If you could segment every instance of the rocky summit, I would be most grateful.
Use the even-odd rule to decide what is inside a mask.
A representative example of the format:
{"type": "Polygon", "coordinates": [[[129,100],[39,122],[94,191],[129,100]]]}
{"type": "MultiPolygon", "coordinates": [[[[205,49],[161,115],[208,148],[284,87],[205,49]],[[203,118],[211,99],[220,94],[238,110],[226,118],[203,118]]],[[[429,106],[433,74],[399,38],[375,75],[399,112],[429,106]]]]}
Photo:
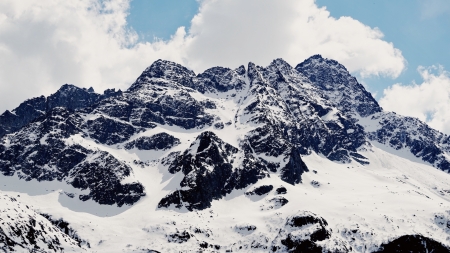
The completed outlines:
{"type": "Polygon", "coordinates": [[[0,115],[0,184],[1,202],[0,249],[6,252],[450,252],[450,137],[434,129],[417,119],[384,111],[368,91],[339,62],[316,55],[293,67],[282,59],[273,60],[266,68],[253,63],[235,68],[213,67],[199,74],[177,63],[159,60],[147,67],[127,91],[109,89],[100,94],[93,90],[66,84],[53,94],[29,99],[13,110],[0,115]]]}

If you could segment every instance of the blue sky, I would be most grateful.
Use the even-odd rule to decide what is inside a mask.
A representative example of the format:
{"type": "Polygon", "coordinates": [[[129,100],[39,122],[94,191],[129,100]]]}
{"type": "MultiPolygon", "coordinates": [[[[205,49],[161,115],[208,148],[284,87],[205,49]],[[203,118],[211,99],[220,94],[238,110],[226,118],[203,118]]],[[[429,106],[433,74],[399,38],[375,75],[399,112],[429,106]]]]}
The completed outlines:
{"type": "Polygon", "coordinates": [[[450,45],[450,16],[448,12],[442,12],[437,9],[432,9],[427,12],[424,6],[424,1],[434,1],[426,0],[421,1],[415,0],[397,0],[393,1],[385,0],[367,1],[345,0],[334,1],[332,0],[318,0],[317,3],[321,6],[326,6],[332,16],[336,17],[345,16],[350,16],[372,27],[378,27],[385,35],[384,39],[392,43],[402,51],[403,55],[408,62],[407,68],[404,73],[394,80],[382,78],[376,78],[365,80],[369,85],[371,90],[375,90],[379,93],[394,82],[399,82],[407,84],[413,81],[420,82],[421,78],[416,69],[420,66],[442,65],[445,67],[450,67],[450,50],[446,50],[450,45]]]}
{"type": "Polygon", "coordinates": [[[198,11],[199,5],[196,0],[132,0],[129,12],[130,13],[127,19],[130,27],[131,27],[138,33],[140,40],[152,41],[155,37],[167,40],[175,33],[178,27],[182,26],[189,27],[191,20],[198,11]]]}
{"type": "MultiPolygon", "coordinates": [[[[446,8],[450,7],[445,1],[427,0],[374,0],[368,1],[346,0],[316,0],[317,6],[326,7],[330,12],[331,16],[338,18],[342,16],[349,16],[373,28],[378,27],[384,35],[384,40],[393,43],[395,47],[401,50],[404,57],[408,62],[407,67],[400,76],[394,79],[387,77],[374,77],[359,79],[368,85],[369,90],[376,94],[378,100],[385,89],[395,83],[411,84],[414,80],[417,84],[422,81],[417,68],[421,66],[441,65],[450,69],[450,11],[446,8]],[[424,1],[433,2],[432,6],[426,7],[424,1]],[[442,7],[440,3],[444,4],[448,7],[442,7]]],[[[141,40],[152,41],[156,38],[167,40],[174,34],[178,27],[182,26],[189,27],[191,20],[198,11],[199,3],[195,0],[132,0],[127,24],[138,33],[141,40]]]]}

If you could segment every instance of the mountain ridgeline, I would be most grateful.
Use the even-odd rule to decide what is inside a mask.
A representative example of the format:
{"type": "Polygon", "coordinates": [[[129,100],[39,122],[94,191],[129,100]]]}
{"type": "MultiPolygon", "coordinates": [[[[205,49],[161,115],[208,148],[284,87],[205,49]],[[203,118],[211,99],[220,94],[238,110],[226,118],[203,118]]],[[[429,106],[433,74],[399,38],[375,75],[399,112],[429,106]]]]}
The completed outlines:
{"type": "MultiPolygon", "coordinates": [[[[266,185],[254,188],[255,184],[269,178],[278,178],[282,184],[276,188],[276,195],[260,210],[275,210],[290,203],[284,196],[289,187],[304,184],[304,174],[315,173],[302,158],[314,154],[338,164],[355,164],[365,166],[371,163],[366,151],[378,144],[407,154],[442,171],[450,172],[450,137],[428,126],[416,118],[407,117],[384,111],[368,91],[338,62],[315,55],[294,67],[281,59],[274,60],[265,68],[252,63],[235,69],[214,67],[198,74],[174,62],[159,60],[148,67],[126,91],[110,89],[99,95],[91,88],[87,89],[65,84],[56,93],[27,100],[11,111],[7,111],[0,115],[0,173],[5,177],[15,177],[23,181],[56,182],[64,184],[64,194],[75,201],[92,201],[100,205],[131,206],[150,194],[137,175],[136,168],[158,168],[164,176],[163,183],[169,182],[155,209],[194,212],[211,208],[214,202],[242,192],[250,199],[257,200],[272,193],[273,185],[266,185]],[[122,157],[134,157],[134,164],[122,157]]],[[[288,218],[270,247],[262,245],[257,246],[273,252],[322,252],[322,240],[334,240],[333,233],[324,219],[310,212],[305,212],[288,218]],[[307,226],[315,227],[307,239],[298,234],[307,226]]],[[[448,249],[436,241],[417,235],[406,235],[391,243],[384,243],[378,252],[385,252],[411,242],[425,245],[426,250],[448,249]]],[[[170,240],[185,242],[193,236],[187,232],[173,235],[170,240]]],[[[336,252],[352,252],[345,244],[336,240],[336,252]]],[[[254,231],[255,227],[235,228],[241,233],[254,231]]],[[[320,182],[312,181],[312,187],[320,187],[320,182]]],[[[2,237],[13,238],[14,234],[10,232],[2,237]]],[[[50,222],[41,221],[51,228],[50,222]]],[[[11,247],[17,243],[10,240],[11,247]]],[[[58,236],[65,237],[58,230],[58,236]]]]}
{"type": "Polygon", "coordinates": [[[172,157],[173,161],[167,162],[170,173],[183,173],[185,177],[180,186],[189,190],[178,190],[160,201],[160,208],[173,204],[187,203],[188,210],[208,208],[213,199],[221,198],[235,189],[242,189],[273,173],[289,184],[301,184],[301,174],[309,170],[300,157],[314,151],[333,161],[344,163],[355,161],[362,164],[371,162],[357,151],[373,141],[388,145],[395,149],[406,149],[417,157],[441,170],[449,171],[450,164],[446,154],[449,150],[449,137],[429,127],[419,120],[383,111],[371,94],[338,62],[314,55],[294,68],[281,59],[274,60],[268,67],[261,67],[249,62],[247,70],[243,65],[236,69],[215,67],[197,75],[192,71],[176,63],[160,60],[155,62],[143,72],[127,91],[106,90],[103,94],[96,94],[92,88],[86,89],[67,84],[47,98],[43,96],[25,101],[11,112],[7,111],[0,116],[0,171],[5,175],[17,175],[26,180],[55,180],[64,181],[76,188],[89,190],[88,194],[77,196],[83,200],[92,199],[101,204],[132,204],[146,193],[139,181],[123,184],[121,180],[132,175],[132,169],[106,151],[88,148],[70,140],[77,136],[105,145],[121,145],[126,149],[135,148],[145,150],[169,149],[179,144],[180,140],[166,133],[147,137],[133,138],[140,133],[160,125],[176,126],[182,129],[205,129],[187,149],[172,157]],[[194,94],[198,92],[215,98],[219,97],[232,101],[235,108],[233,121],[225,122],[213,112],[217,105],[211,100],[198,100],[194,94]],[[223,127],[241,129],[237,147],[221,139],[208,129],[223,129],[223,127]],[[363,119],[374,123],[368,130],[359,123],[363,119]]]}

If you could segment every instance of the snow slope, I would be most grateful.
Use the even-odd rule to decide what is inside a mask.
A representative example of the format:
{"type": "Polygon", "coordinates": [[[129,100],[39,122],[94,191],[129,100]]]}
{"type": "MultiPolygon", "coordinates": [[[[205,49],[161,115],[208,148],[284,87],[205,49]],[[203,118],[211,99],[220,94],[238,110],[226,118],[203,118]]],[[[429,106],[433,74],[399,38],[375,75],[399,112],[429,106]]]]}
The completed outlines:
{"type": "MultiPolygon", "coordinates": [[[[99,96],[89,95],[98,99],[84,107],[67,110],[56,107],[2,138],[0,148],[0,193],[12,196],[35,213],[50,214],[53,220],[63,219],[84,243],[80,246],[63,245],[64,251],[117,252],[297,252],[375,252],[383,249],[382,245],[404,236],[421,235],[418,240],[432,240],[450,248],[450,184],[447,136],[428,127],[422,122],[383,111],[369,93],[354,79],[337,63],[314,56],[295,69],[279,58],[265,68],[250,63],[248,68],[240,67],[234,70],[217,67],[198,75],[174,62],[158,61],[144,71],[128,91],[99,96]],[[63,167],[49,155],[49,159],[34,159],[36,152],[47,151],[53,142],[60,147],[51,154],[78,158],[66,149],[85,154],[71,167],[63,167]],[[76,177],[89,182],[85,188],[73,183],[76,177]],[[93,176],[97,170],[107,174],[107,178],[93,176]],[[51,127],[41,127],[49,122],[51,127]],[[138,188],[126,188],[129,184],[138,188]]],[[[22,211],[9,209],[7,218],[24,215],[22,211]]],[[[1,200],[2,206],[10,200],[5,197],[1,200]]]]}
{"type": "MultiPolygon", "coordinates": [[[[146,188],[148,195],[130,208],[123,208],[120,213],[94,213],[88,203],[79,201],[77,205],[86,210],[72,210],[64,206],[61,200],[63,192],[54,192],[35,195],[31,193],[21,194],[20,201],[33,206],[42,212],[63,218],[77,231],[80,237],[89,241],[92,252],[144,252],[145,248],[162,252],[198,252],[200,243],[206,242],[215,247],[206,249],[205,252],[214,252],[216,244],[220,246],[221,251],[229,250],[238,251],[266,252],[270,249],[288,217],[304,211],[309,211],[325,219],[328,223],[328,228],[332,231],[331,238],[320,244],[329,249],[333,249],[335,240],[340,242],[339,247],[353,250],[357,252],[371,252],[377,250],[380,244],[406,234],[420,234],[430,237],[447,245],[450,240],[450,184],[447,174],[432,167],[393,155],[374,146],[363,154],[370,158],[371,164],[363,166],[356,162],[341,164],[327,160],[315,154],[302,157],[310,170],[302,176],[303,183],[295,186],[287,184],[278,177],[265,178],[256,184],[245,189],[235,191],[221,199],[212,202],[212,207],[201,211],[189,212],[185,209],[157,209],[158,202],[179,179],[175,176],[167,180],[163,178],[168,175],[156,166],[141,167],[134,165],[134,171],[146,188]],[[287,189],[287,194],[277,195],[275,189],[266,195],[253,198],[242,194],[260,185],[272,185],[276,188],[283,186],[287,189]],[[170,242],[170,236],[179,234],[185,231],[191,236],[185,243],[170,242]],[[285,206],[277,207],[272,200],[280,195],[289,201],[285,206]],[[235,228],[255,225],[255,230],[244,233],[235,228]]],[[[2,192],[13,195],[17,192],[4,190],[7,185],[3,182],[2,192]]]]}

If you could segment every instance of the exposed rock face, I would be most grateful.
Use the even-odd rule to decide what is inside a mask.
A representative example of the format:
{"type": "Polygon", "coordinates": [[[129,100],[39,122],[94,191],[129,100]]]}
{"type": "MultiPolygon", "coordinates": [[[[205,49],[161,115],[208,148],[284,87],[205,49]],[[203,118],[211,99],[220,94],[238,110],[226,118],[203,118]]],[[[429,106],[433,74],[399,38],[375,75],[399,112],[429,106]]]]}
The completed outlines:
{"type": "Polygon", "coordinates": [[[355,113],[362,117],[366,117],[375,113],[383,111],[376,101],[372,96],[348,71],[343,65],[334,60],[326,59],[319,55],[314,55],[296,66],[295,69],[309,79],[311,83],[323,91],[329,101],[345,114],[350,113],[355,113]]]}
{"type": "Polygon", "coordinates": [[[138,201],[143,196],[145,196],[144,187],[138,182],[124,183],[120,182],[127,177],[129,177],[131,173],[130,167],[116,159],[106,152],[94,152],[90,158],[82,161],[70,171],[68,183],[75,187],[83,190],[87,189],[90,190],[89,194],[81,195],[78,197],[83,201],[91,199],[101,204],[105,204],[110,205],[117,204],[119,207],[125,204],[131,205],[138,201]]]}
{"type": "MultiPolygon", "coordinates": [[[[185,207],[191,211],[195,209],[201,210],[210,207],[212,200],[221,198],[235,189],[241,189],[255,183],[259,180],[267,176],[272,172],[277,172],[278,165],[269,162],[250,153],[241,150],[226,143],[219,138],[212,132],[202,132],[186,151],[176,157],[169,167],[169,172],[174,173],[181,172],[185,175],[180,184],[183,190],[177,190],[164,198],[159,202],[159,207],[167,207],[174,203],[177,208],[185,207]],[[238,164],[235,160],[243,161],[238,164]]],[[[291,168],[289,164],[282,171],[282,180],[290,180],[293,184],[300,183],[299,177],[304,171],[296,171],[297,167],[291,168]],[[294,179],[290,179],[291,175],[294,179]]],[[[298,153],[297,162],[300,162],[300,168],[306,168],[298,153]]],[[[267,189],[262,189],[255,192],[257,194],[267,189]]],[[[269,186],[270,190],[274,187],[269,186]]]]}
{"type": "Polygon", "coordinates": [[[244,66],[240,66],[238,69],[232,70],[228,68],[218,67],[211,68],[200,74],[194,79],[194,85],[191,87],[202,93],[210,92],[208,93],[226,92],[232,90],[242,90],[245,86],[245,77],[246,71],[244,66]]]}
{"type": "Polygon", "coordinates": [[[61,252],[65,251],[70,252],[86,252],[86,248],[81,246],[81,242],[76,241],[68,235],[64,233],[43,216],[37,213],[28,206],[21,203],[15,198],[4,195],[0,197],[0,248],[4,252],[61,252]]]}
{"type": "Polygon", "coordinates": [[[278,194],[286,194],[287,193],[287,189],[283,186],[282,186],[278,188],[277,187],[276,192],[278,194]]]}
{"type": "Polygon", "coordinates": [[[179,232],[172,234],[171,233],[168,237],[168,242],[175,243],[183,243],[188,241],[191,237],[191,235],[186,231],[182,231],[184,232],[179,232]]]}
{"type": "MultiPolygon", "coordinates": [[[[332,105],[337,107],[341,113],[354,122],[364,125],[371,126],[365,131],[368,138],[373,141],[388,145],[397,150],[402,149],[406,149],[416,156],[438,168],[445,171],[450,170],[450,162],[443,154],[449,151],[449,137],[431,128],[419,120],[414,118],[401,116],[390,112],[384,112],[375,100],[355,78],[351,76],[344,66],[333,60],[323,58],[319,55],[315,55],[296,66],[296,70],[305,75],[314,86],[321,90],[325,97],[332,105]],[[361,121],[359,117],[365,117],[371,123],[367,124],[367,120],[361,121]]],[[[358,154],[352,152],[351,156],[356,160],[363,164],[367,162],[364,157],[358,157],[358,154]]]]}
{"type": "MultiPolygon", "coordinates": [[[[243,200],[251,202],[253,208],[264,213],[275,213],[271,237],[265,235],[266,227],[247,224],[234,228],[234,235],[253,237],[251,243],[233,244],[234,249],[257,250],[280,252],[350,252],[355,250],[350,247],[365,247],[364,242],[350,242],[358,230],[339,227],[341,232],[332,231],[325,219],[309,212],[300,212],[286,220],[277,214],[296,207],[292,194],[304,189],[321,193],[332,188],[325,173],[317,174],[316,164],[306,164],[301,157],[313,154],[332,165],[343,164],[365,166],[371,162],[367,158],[375,145],[407,152],[441,170],[450,171],[450,137],[431,128],[419,120],[383,111],[371,94],[339,63],[316,55],[293,67],[281,59],[276,59],[265,68],[252,63],[235,69],[215,67],[198,74],[177,63],[159,60],[146,69],[126,91],[106,90],[103,94],[71,85],[64,85],[55,93],[48,97],[43,96],[24,101],[16,109],[0,114],[0,176],[13,176],[28,181],[58,181],[64,184],[64,191],[67,196],[85,201],[90,200],[103,205],[133,205],[149,192],[145,191],[143,184],[157,188],[159,183],[164,184],[165,197],[155,193],[158,208],[176,208],[194,212],[210,208],[215,200],[235,198],[237,194],[247,194],[243,200]],[[162,176],[164,182],[139,182],[140,173],[154,173],[162,176]]],[[[0,247],[6,251],[18,248],[39,247],[41,251],[67,249],[57,243],[61,235],[57,234],[50,238],[24,217],[18,217],[25,220],[20,229],[4,227],[0,231],[0,247]],[[47,247],[38,240],[48,242],[47,247]]],[[[198,245],[199,249],[220,250],[222,246],[209,241],[211,230],[186,228],[161,232],[170,245],[198,245]]],[[[407,248],[412,244],[423,250],[442,250],[442,245],[426,237],[415,235],[406,235],[381,246],[380,253],[407,248]]],[[[447,216],[435,216],[435,225],[446,230],[450,229],[447,216]]],[[[443,186],[435,191],[447,198],[449,190],[443,186]]],[[[67,229],[63,220],[53,224],[67,229]]],[[[377,250],[380,242],[367,246],[377,250]]],[[[43,231],[48,224],[42,221],[43,231]]]]}
{"type": "Polygon", "coordinates": [[[304,172],[308,172],[309,171],[305,163],[303,162],[297,149],[292,149],[290,154],[289,156],[289,160],[285,167],[281,169],[281,179],[284,181],[293,185],[300,183],[301,183],[301,176],[304,172]]]}
{"type": "Polygon", "coordinates": [[[272,185],[265,185],[258,187],[254,189],[251,191],[244,193],[247,195],[257,195],[259,196],[264,195],[272,191],[273,187],[272,185]]]}
{"type": "Polygon", "coordinates": [[[64,219],[60,218],[59,219],[55,218],[51,215],[43,213],[40,213],[40,215],[47,219],[49,221],[62,232],[67,235],[78,243],[79,246],[85,246],[90,249],[90,245],[89,241],[84,239],[79,236],[77,231],[71,227],[71,224],[70,224],[66,221],[64,219]]]}
{"type": "Polygon", "coordinates": [[[74,110],[85,108],[90,106],[97,102],[102,96],[94,92],[95,91],[91,88],[87,90],[79,88],[73,85],[65,84],[55,93],[51,95],[47,98],[47,111],[57,107],[63,107],[71,111],[76,111],[74,110]]]}
{"type": "Polygon", "coordinates": [[[178,156],[169,167],[169,171],[173,173],[181,171],[185,176],[179,185],[187,190],[178,190],[169,195],[161,200],[158,207],[167,207],[171,204],[175,204],[177,208],[184,206],[189,210],[198,209],[204,209],[210,206],[211,200],[219,198],[232,190],[232,186],[228,184],[228,179],[232,176],[233,172],[232,160],[234,155],[238,152],[238,149],[224,142],[211,132],[203,132],[191,145],[191,147],[182,154],[178,156]]]}
{"type": "Polygon", "coordinates": [[[40,116],[41,116],[57,107],[63,107],[71,111],[91,106],[103,97],[99,94],[95,93],[92,88],[88,89],[88,90],[77,87],[73,85],[65,84],[55,93],[46,98],[43,96],[31,99],[26,101],[21,104],[11,112],[7,111],[0,116],[0,138],[6,134],[14,132],[18,130],[40,116]]]}
{"type": "Polygon", "coordinates": [[[44,96],[41,97],[30,99],[24,102],[11,112],[7,110],[0,116],[0,137],[1,137],[9,133],[15,132],[36,118],[42,115],[46,110],[46,100],[44,96]]]}
{"type": "Polygon", "coordinates": [[[397,150],[404,149],[408,150],[415,156],[425,161],[442,170],[446,171],[450,169],[450,162],[447,157],[446,154],[450,149],[448,137],[444,134],[431,128],[427,125],[416,118],[400,116],[394,113],[380,113],[372,116],[371,118],[379,123],[379,129],[368,133],[370,139],[389,146],[397,150]]]}
{"type": "Polygon", "coordinates": [[[130,139],[130,137],[137,133],[143,130],[127,122],[119,120],[106,117],[102,115],[94,119],[91,119],[86,122],[84,127],[89,133],[89,137],[90,137],[103,144],[111,145],[124,142],[130,139]]]}
{"type": "Polygon", "coordinates": [[[140,137],[137,139],[132,141],[125,144],[125,148],[128,149],[136,148],[140,150],[166,150],[171,148],[180,144],[180,140],[171,135],[168,134],[163,132],[164,133],[159,133],[151,136],[149,137],[140,137]]]}
{"type": "MultiPolygon", "coordinates": [[[[277,237],[272,243],[272,252],[323,252],[324,249],[317,243],[331,238],[331,231],[327,228],[328,224],[324,219],[310,212],[299,212],[299,214],[288,218],[284,227],[280,231],[277,237]]],[[[349,252],[341,244],[336,246],[341,248],[337,252],[349,252]]]]}
{"type": "Polygon", "coordinates": [[[279,208],[289,203],[288,199],[285,198],[281,196],[277,196],[267,201],[271,204],[269,208],[272,209],[279,208]]]}
{"type": "Polygon", "coordinates": [[[414,253],[427,252],[446,253],[450,252],[450,248],[449,248],[438,242],[430,238],[425,237],[421,235],[404,235],[388,243],[381,245],[380,250],[376,253],[382,253],[409,252],[414,253]]]}
{"type": "Polygon", "coordinates": [[[366,158],[360,155],[357,150],[367,142],[366,135],[363,128],[337,109],[334,105],[327,100],[324,91],[314,86],[307,78],[281,59],[277,59],[266,68],[249,64],[248,74],[250,83],[249,94],[244,102],[246,107],[240,114],[242,118],[250,118],[245,122],[263,125],[248,133],[247,138],[251,145],[255,148],[255,152],[275,156],[280,155],[277,151],[289,152],[292,146],[297,147],[299,154],[307,154],[312,151],[319,153],[334,161],[349,162],[356,157],[364,163],[366,158]],[[258,138],[258,136],[266,136],[266,138],[258,138]]]}
{"type": "Polygon", "coordinates": [[[95,110],[113,117],[128,121],[134,125],[148,128],[154,126],[154,123],[180,126],[186,129],[190,129],[198,127],[210,126],[213,121],[213,116],[204,111],[214,106],[209,103],[202,103],[193,98],[190,94],[194,85],[192,78],[196,77],[193,72],[178,64],[166,61],[159,60],[146,69],[131,87],[123,95],[102,101],[95,110]]]}
{"type": "Polygon", "coordinates": [[[192,78],[196,76],[194,72],[179,64],[173,62],[162,60],[156,60],[151,66],[147,68],[130,88],[132,90],[142,88],[142,84],[146,83],[148,80],[155,79],[161,79],[183,86],[192,88],[194,86],[193,83],[192,78]]]}
{"type": "Polygon", "coordinates": [[[347,163],[353,160],[365,165],[370,162],[357,151],[372,140],[391,146],[396,149],[408,148],[414,155],[444,171],[450,169],[450,162],[446,155],[450,150],[448,137],[428,127],[418,120],[383,112],[371,95],[338,62],[315,55],[294,68],[281,59],[276,59],[266,68],[249,63],[247,70],[242,66],[234,70],[215,66],[198,75],[181,65],[168,61],[158,60],[145,70],[132,86],[125,92],[106,89],[103,95],[71,85],[64,85],[55,93],[47,98],[41,97],[26,101],[12,112],[5,112],[0,118],[0,135],[15,133],[5,138],[0,146],[0,169],[5,176],[20,173],[20,178],[44,180],[64,180],[71,177],[67,182],[77,188],[94,190],[91,194],[79,196],[83,200],[91,198],[100,203],[132,204],[144,195],[143,188],[138,182],[126,185],[119,182],[132,174],[131,168],[104,151],[94,150],[73,142],[74,136],[91,139],[102,145],[123,144],[124,149],[153,150],[169,150],[182,143],[179,138],[163,132],[149,136],[133,137],[159,125],[177,126],[186,129],[199,129],[212,126],[219,131],[229,127],[240,127],[253,126],[240,137],[239,146],[233,148],[211,132],[204,132],[196,139],[205,150],[197,149],[195,145],[178,156],[169,168],[171,173],[183,173],[185,177],[180,186],[184,188],[173,193],[160,202],[160,207],[175,204],[180,207],[182,202],[197,205],[186,205],[190,210],[207,208],[212,200],[221,198],[235,189],[242,189],[273,173],[279,173],[282,180],[290,184],[300,184],[302,174],[309,171],[300,157],[313,151],[334,161],[347,163]],[[234,122],[223,123],[215,113],[219,109],[211,99],[200,100],[196,97],[195,92],[206,94],[212,98],[222,93],[230,95],[237,107],[234,122]],[[109,189],[100,196],[96,195],[103,177],[110,179],[109,189]],[[361,117],[375,124],[378,128],[365,131],[365,127],[359,124],[361,117]],[[116,167],[110,170],[99,160],[111,162],[116,167]],[[86,181],[78,176],[80,172],[92,178],[86,181]],[[192,192],[202,194],[194,198],[192,192]],[[92,156],[100,161],[92,162],[92,156]]]}
{"type": "Polygon", "coordinates": [[[82,128],[85,124],[82,117],[78,114],[74,114],[63,108],[57,107],[14,134],[4,138],[4,144],[0,146],[0,171],[5,175],[12,176],[16,174],[21,178],[28,180],[35,179],[39,181],[64,181],[76,188],[89,190],[89,194],[79,195],[80,200],[92,199],[101,204],[116,204],[120,206],[135,203],[140,197],[145,195],[143,187],[139,182],[125,184],[121,183],[123,179],[130,176],[132,172],[130,167],[124,163],[119,161],[107,152],[89,149],[77,144],[70,144],[69,138],[74,135],[82,133],[82,128]]]}

